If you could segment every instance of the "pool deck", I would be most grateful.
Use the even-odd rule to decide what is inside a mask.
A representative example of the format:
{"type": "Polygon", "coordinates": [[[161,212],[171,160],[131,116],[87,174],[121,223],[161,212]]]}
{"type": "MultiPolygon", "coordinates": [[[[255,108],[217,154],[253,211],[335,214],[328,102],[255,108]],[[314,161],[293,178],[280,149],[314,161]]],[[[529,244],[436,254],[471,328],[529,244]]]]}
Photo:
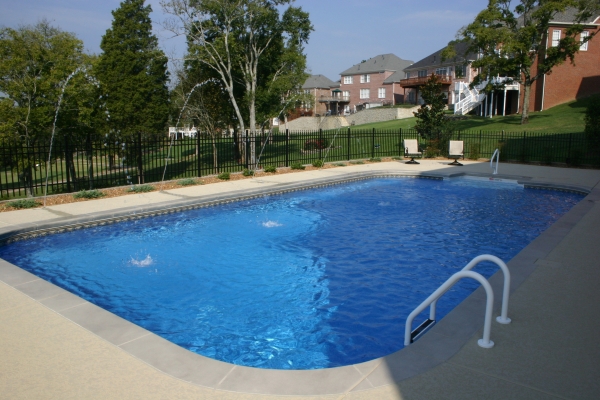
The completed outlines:
{"type": "MultiPolygon", "coordinates": [[[[600,325],[600,171],[500,163],[500,179],[516,180],[527,185],[590,192],[582,201],[507,263],[513,276],[508,315],[513,321],[505,326],[494,321],[500,310],[502,274],[495,274],[490,280],[496,296],[491,334],[495,347],[485,350],[476,344],[482,336],[485,295],[480,287],[414,344],[389,356],[352,366],[312,371],[277,371],[242,367],[211,360],[188,351],[83,300],[0,259],[0,399],[404,399],[600,399],[600,325]]],[[[489,163],[465,162],[463,167],[448,166],[449,161],[423,160],[418,166],[398,162],[377,163],[279,175],[82,202],[37,209],[0,213],[0,238],[122,219],[136,218],[145,213],[170,212],[177,208],[189,208],[267,193],[276,193],[351,179],[387,175],[450,177],[462,174],[491,178],[489,163]]]]}

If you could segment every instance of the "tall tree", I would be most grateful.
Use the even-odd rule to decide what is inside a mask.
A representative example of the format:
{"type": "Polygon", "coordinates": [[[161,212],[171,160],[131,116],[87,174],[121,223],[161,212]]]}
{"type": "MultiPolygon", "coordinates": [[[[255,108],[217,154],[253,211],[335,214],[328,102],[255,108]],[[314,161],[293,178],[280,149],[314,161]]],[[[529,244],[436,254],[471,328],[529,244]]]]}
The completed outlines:
{"type": "Polygon", "coordinates": [[[442,91],[442,85],[438,77],[433,73],[429,78],[426,83],[421,89],[421,95],[424,102],[417,111],[413,113],[417,119],[415,128],[420,135],[428,139],[436,138],[443,131],[446,122],[444,116],[444,111],[447,101],[442,91]]]}
{"type": "MultiPolygon", "coordinates": [[[[169,95],[167,86],[168,78],[167,65],[168,59],[158,47],[158,40],[152,33],[152,23],[150,18],[151,6],[144,6],[144,0],[124,0],[117,9],[112,12],[113,16],[112,26],[103,37],[100,46],[103,51],[96,68],[96,73],[106,98],[107,106],[110,113],[110,127],[113,134],[122,139],[130,139],[142,135],[151,135],[164,134],[169,114],[169,95]]],[[[138,153],[137,162],[139,176],[143,181],[143,163],[138,153]]]]}
{"type": "MultiPolygon", "coordinates": [[[[479,54],[479,58],[472,63],[472,67],[480,69],[480,73],[470,85],[475,86],[486,82],[488,91],[516,81],[524,86],[524,98],[521,124],[528,124],[530,94],[533,83],[545,75],[550,73],[554,67],[563,63],[568,59],[573,63],[582,43],[589,41],[593,35],[578,40],[578,36],[583,30],[582,22],[588,19],[598,6],[598,0],[521,0],[512,11],[511,7],[512,0],[490,0],[486,9],[480,12],[473,22],[459,31],[458,39],[470,43],[468,51],[479,54]],[[556,46],[548,46],[548,29],[555,16],[569,8],[578,10],[574,22],[565,29],[565,35],[556,46]],[[511,77],[492,86],[491,79],[498,76],[511,77]]],[[[451,42],[443,54],[448,59],[454,56],[454,46],[455,42],[451,42]]]]}
{"type": "MultiPolygon", "coordinates": [[[[84,64],[83,43],[73,35],[50,25],[47,21],[42,21],[34,26],[24,26],[17,29],[7,28],[0,29],[0,136],[5,139],[12,140],[27,148],[44,142],[49,143],[59,97],[69,76],[77,68],[84,64]]],[[[28,197],[33,195],[33,178],[36,165],[45,162],[40,157],[36,158],[32,152],[21,152],[22,158],[9,160],[11,167],[18,169],[20,179],[26,188],[28,197]]],[[[64,117],[59,123],[65,122],[64,117]]]]}
{"type": "MultiPolygon", "coordinates": [[[[265,78],[263,88],[283,79],[284,71],[304,64],[299,62],[290,63],[292,57],[282,57],[287,52],[276,44],[281,43],[287,51],[293,51],[302,58],[303,44],[307,42],[312,28],[307,14],[297,7],[289,6],[280,17],[279,7],[291,4],[293,0],[171,0],[163,3],[164,10],[177,18],[168,26],[174,33],[187,36],[189,52],[197,61],[215,72],[227,93],[242,131],[247,125],[253,133],[257,125],[257,96],[261,89],[261,80],[265,78]],[[265,71],[264,59],[279,54],[278,62],[270,63],[271,71],[265,71]],[[242,111],[243,105],[247,110],[247,114],[242,111]],[[239,91],[238,85],[244,90],[239,91]]],[[[251,150],[251,161],[254,165],[254,151],[251,150]]]]}

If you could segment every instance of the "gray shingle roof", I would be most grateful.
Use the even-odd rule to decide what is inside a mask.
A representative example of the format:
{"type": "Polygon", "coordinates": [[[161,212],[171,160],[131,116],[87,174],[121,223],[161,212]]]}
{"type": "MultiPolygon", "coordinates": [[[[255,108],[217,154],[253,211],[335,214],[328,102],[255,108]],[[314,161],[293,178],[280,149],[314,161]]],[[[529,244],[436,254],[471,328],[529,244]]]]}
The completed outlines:
{"type": "Polygon", "coordinates": [[[445,49],[443,48],[418,61],[409,67],[404,69],[406,71],[410,71],[427,68],[440,66],[455,65],[467,61],[476,59],[476,53],[465,54],[467,53],[468,44],[464,42],[460,42],[455,45],[456,57],[452,59],[447,59],[442,61],[441,52],[445,49]]]}
{"type": "MultiPolygon", "coordinates": [[[[323,75],[311,75],[305,82],[302,87],[302,89],[329,88],[336,85],[336,83],[323,75]]],[[[337,86],[339,86],[338,82],[337,86]]]]}
{"type": "Polygon", "coordinates": [[[414,62],[410,60],[404,60],[391,53],[389,54],[379,55],[363,62],[355,65],[339,74],[342,75],[351,75],[382,72],[385,71],[402,71],[414,62]]]}
{"type": "Polygon", "coordinates": [[[385,79],[383,83],[386,84],[390,84],[396,82],[398,82],[406,77],[406,73],[403,71],[396,71],[386,79],[385,79]]]}
{"type": "MultiPolygon", "coordinates": [[[[565,10],[564,12],[558,13],[554,17],[551,22],[560,23],[573,23],[577,21],[577,17],[578,11],[576,8],[570,7],[565,10]]],[[[589,20],[583,21],[584,24],[589,23],[593,23],[597,19],[600,14],[600,10],[596,10],[596,11],[589,20]]]]}

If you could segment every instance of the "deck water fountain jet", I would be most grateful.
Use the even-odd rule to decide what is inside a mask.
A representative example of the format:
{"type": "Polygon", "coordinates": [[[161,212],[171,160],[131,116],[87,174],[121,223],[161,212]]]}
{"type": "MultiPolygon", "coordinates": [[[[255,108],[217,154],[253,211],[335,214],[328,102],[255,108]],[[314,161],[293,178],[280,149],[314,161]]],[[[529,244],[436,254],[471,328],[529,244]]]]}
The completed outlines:
{"type": "Polygon", "coordinates": [[[171,150],[178,133],[177,129],[181,118],[191,96],[197,88],[201,87],[210,82],[218,83],[219,82],[215,79],[212,78],[197,84],[191,89],[186,98],[183,106],[178,117],[175,127],[175,134],[171,136],[171,141],[168,149],[167,156],[165,160],[165,165],[161,182],[160,192],[164,191],[163,190],[165,177],[168,164],[168,160],[170,159],[171,150]]]}
{"type": "Polygon", "coordinates": [[[92,77],[89,76],[85,67],[78,67],[69,75],[62,86],[61,92],[59,96],[54,118],[50,143],[48,160],[46,167],[46,176],[44,190],[44,196],[43,207],[46,208],[46,203],[48,183],[52,150],[58,116],[63,97],[68,83],[77,73],[83,72],[88,79],[99,88],[99,83],[92,77]]]}

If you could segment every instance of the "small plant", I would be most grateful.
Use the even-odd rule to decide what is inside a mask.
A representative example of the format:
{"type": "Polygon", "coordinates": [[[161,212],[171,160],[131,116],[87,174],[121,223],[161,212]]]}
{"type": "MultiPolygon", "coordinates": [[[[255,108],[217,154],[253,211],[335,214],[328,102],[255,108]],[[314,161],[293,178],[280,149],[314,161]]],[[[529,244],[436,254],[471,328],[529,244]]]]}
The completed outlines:
{"type": "Polygon", "coordinates": [[[155,190],[154,186],[148,184],[144,184],[142,185],[136,185],[129,189],[129,192],[140,193],[150,192],[155,190]]]}
{"type": "Polygon", "coordinates": [[[105,193],[102,192],[98,190],[83,190],[81,191],[76,193],[72,196],[76,199],[92,199],[99,198],[105,196],[105,193]]]}
{"type": "Polygon", "coordinates": [[[469,159],[476,160],[480,158],[480,143],[471,143],[469,146],[469,159]]]}
{"type": "Polygon", "coordinates": [[[222,180],[229,180],[230,178],[230,173],[228,172],[222,172],[224,173],[220,173],[217,177],[222,180]]]}
{"type": "Polygon", "coordinates": [[[381,162],[382,160],[382,159],[378,157],[373,157],[375,158],[370,158],[369,161],[372,162],[381,162]]]}
{"type": "Polygon", "coordinates": [[[306,167],[300,163],[298,162],[294,162],[296,163],[292,163],[290,167],[291,167],[292,170],[304,170],[306,167]]]}
{"type": "Polygon", "coordinates": [[[323,164],[323,160],[315,160],[312,164],[312,166],[316,168],[320,168],[322,167],[324,163],[323,164]]]}
{"type": "Polygon", "coordinates": [[[364,162],[359,160],[360,161],[350,161],[351,164],[357,165],[364,164],[364,162]]]}
{"type": "Polygon", "coordinates": [[[181,186],[186,186],[193,185],[197,184],[197,183],[196,179],[192,178],[187,178],[178,181],[177,184],[181,186]]]}
{"type": "Polygon", "coordinates": [[[270,166],[266,166],[264,169],[264,172],[269,173],[276,173],[277,171],[276,167],[271,165],[270,166]]]}
{"type": "Polygon", "coordinates": [[[18,209],[25,209],[38,207],[42,204],[33,199],[18,199],[20,200],[16,200],[8,202],[7,205],[10,207],[18,209]]]}
{"type": "Polygon", "coordinates": [[[249,169],[244,169],[243,172],[243,176],[252,176],[254,175],[254,171],[249,169]]]}
{"type": "Polygon", "coordinates": [[[332,165],[339,167],[344,167],[348,165],[346,164],[341,162],[339,163],[335,163],[332,165]]]}
{"type": "Polygon", "coordinates": [[[326,139],[311,139],[305,141],[303,148],[304,151],[309,151],[325,149],[329,146],[329,141],[326,139]]]}

